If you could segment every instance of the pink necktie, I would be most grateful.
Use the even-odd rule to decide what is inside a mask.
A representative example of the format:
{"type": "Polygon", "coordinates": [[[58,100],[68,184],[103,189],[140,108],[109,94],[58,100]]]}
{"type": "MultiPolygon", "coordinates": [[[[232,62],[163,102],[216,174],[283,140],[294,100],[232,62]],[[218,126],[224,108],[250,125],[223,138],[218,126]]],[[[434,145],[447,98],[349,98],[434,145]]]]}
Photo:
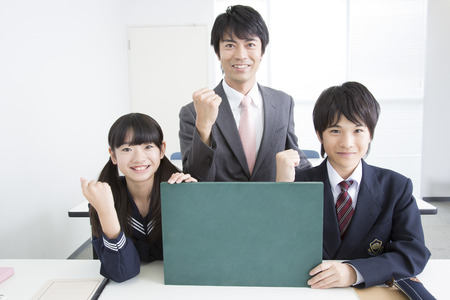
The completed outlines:
{"type": "Polygon", "coordinates": [[[339,183],[341,188],[341,192],[336,203],[336,208],[337,216],[341,238],[343,238],[353,215],[354,211],[352,203],[352,199],[348,193],[348,189],[353,183],[353,181],[343,181],[339,183]]]}
{"type": "Polygon", "coordinates": [[[251,118],[251,114],[250,107],[252,100],[250,96],[245,96],[241,103],[242,110],[240,118],[239,128],[239,132],[241,140],[247,160],[247,163],[251,174],[253,170],[255,162],[256,156],[256,135],[254,125],[253,118],[251,118]]]}

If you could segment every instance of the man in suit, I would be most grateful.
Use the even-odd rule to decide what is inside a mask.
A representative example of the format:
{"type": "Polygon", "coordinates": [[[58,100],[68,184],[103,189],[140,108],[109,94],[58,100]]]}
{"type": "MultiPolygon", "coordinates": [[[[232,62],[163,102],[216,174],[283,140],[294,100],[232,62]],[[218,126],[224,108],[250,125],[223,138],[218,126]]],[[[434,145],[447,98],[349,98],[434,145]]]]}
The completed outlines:
{"type": "Polygon", "coordinates": [[[353,286],[366,287],[382,284],[392,279],[397,280],[412,277],[422,272],[430,256],[424,242],[424,237],[419,210],[412,194],[413,189],[411,180],[402,175],[390,170],[368,165],[363,159],[368,153],[379,114],[379,104],[364,85],[354,82],[347,82],[342,85],[329,88],[322,93],[316,103],[313,112],[314,126],[322,148],[322,157],[326,153],[327,157],[320,166],[304,171],[295,172],[294,167],[298,162],[298,155],[292,150],[287,150],[277,154],[277,181],[320,181],[324,183],[323,260],[345,260],[341,262],[324,262],[310,271],[311,279],[307,282],[314,288],[324,288],[353,286]]]}
{"type": "Polygon", "coordinates": [[[294,103],[292,97],[282,92],[256,84],[256,74],[269,40],[268,32],[265,22],[257,11],[248,6],[236,5],[228,8],[226,12],[217,17],[211,33],[211,43],[220,62],[225,77],[213,91],[205,87],[193,93],[193,102],[181,108],[180,115],[180,129],[179,133],[184,172],[189,173],[200,181],[274,181],[276,173],[275,154],[286,149],[296,149],[301,159],[297,169],[308,168],[312,166],[298,146],[293,117],[294,103]],[[246,95],[249,102],[247,109],[241,102],[246,95]]]}

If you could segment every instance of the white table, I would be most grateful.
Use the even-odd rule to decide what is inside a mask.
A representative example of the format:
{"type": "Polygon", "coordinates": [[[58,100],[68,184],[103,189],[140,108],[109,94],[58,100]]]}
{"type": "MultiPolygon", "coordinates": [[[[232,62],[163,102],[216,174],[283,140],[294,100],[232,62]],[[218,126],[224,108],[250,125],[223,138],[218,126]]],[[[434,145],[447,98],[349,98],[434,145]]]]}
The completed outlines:
{"type": "MultiPolygon", "coordinates": [[[[141,274],[134,278],[122,283],[108,282],[100,298],[109,300],[120,299],[225,299],[330,299],[338,300],[343,299],[359,299],[353,288],[345,288],[322,290],[315,290],[308,288],[282,288],[260,287],[229,287],[207,286],[178,286],[164,285],[163,274],[163,263],[160,261],[142,265],[141,274]]],[[[0,294],[6,294],[7,300],[24,299],[30,299],[49,279],[71,279],[94,278],[99,277],[100,264],[98,260],[37,260],[15,259],[0,259],[0,266],[7,266],[14,267],[15,274],[0,284],[0,294]]],[[[449,299],[450,291],[446,274],[450,267],[450,260],[430,260],[423,273],[418,276],[425,286],[437,299],[449,299]]]]}
{"type": "Polygon", "coordinates": [[[102,293],[100,299],[113,299],[119,295],[128,299],[138,299],[145,293],[149,298],[158,299],[212,299],[216,300],[225,299],[256,299],[260,300],[289,299],[347,299],[345,300],[359,299],[356,293],[352,288],[321,290],[315,290],[308,288],[263,287],[240,287],[218,286],[186,286],[164,285],[163,270],[163,263],[159,261],[141,267],[141,274],[137,277],[119,284],[114,282],[110,282],[102,293]]]}
{"type": "Polygon", "coordinates": [[[100,260],[58,260],[6,259],[0,259],[0,266],[7,267],[14,267],[15,274],[0,284],[0,293],[7,296],[6,300],[14,300],[31,299],[44,285],[48,280],[55,279],[77,279],[98,278],[103,277],[99,274],[100,266],[100,260]]]}

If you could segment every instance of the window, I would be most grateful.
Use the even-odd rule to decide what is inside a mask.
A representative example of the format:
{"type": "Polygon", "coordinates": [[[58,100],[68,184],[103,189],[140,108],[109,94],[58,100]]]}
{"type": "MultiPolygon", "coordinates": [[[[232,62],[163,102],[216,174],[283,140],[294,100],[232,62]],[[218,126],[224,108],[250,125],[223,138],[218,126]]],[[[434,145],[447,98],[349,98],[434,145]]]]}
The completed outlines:
{"type": "MultiPolygon", "coordinates": [[[[237,1],[215,0],[215,15],[225,11],[226,7],[237,3],[251,6],[258,10],[266,21],[270,32],[270,42],[257,78],[260,83],[284,91],[293,96],[296,102],[295,121],[300,148],[320,150],[320,145],[315,135],[312,122],[312,110],[316,99],[325,88],[348,81],[358,81],[367,86],[381,105],[381,114],[369,155],[366,161],[371,164],[392,169],[413,179],[415,195],[420,195],[422,136],[423,89],[427,0],[318,0],[314,1],[298,0],[269,0],[237,1]]],[[[218,67],[218,78],[222,77],[218,67]]]]}

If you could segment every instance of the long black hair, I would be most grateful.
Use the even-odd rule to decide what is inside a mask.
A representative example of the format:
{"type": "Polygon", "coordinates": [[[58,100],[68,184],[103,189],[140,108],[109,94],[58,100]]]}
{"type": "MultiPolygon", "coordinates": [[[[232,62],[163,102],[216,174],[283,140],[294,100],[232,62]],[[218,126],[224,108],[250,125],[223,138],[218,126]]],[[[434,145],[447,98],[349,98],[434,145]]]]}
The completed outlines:
{"type": "MultiPolygon", "coordinates": [[[[112,152],[126,142],[127,133],[132,133],[132,139],[129,145],[138,145],[146,143],[154,143],[160,150],[163,144],[163,133],[158,123],[148,115],[139,113],[131,113],[118,118],[110,129],[108,137],[108,143],[112,152]]],[[[120,225],[125,235],[130,236],[132,229],[128,222],[128,217],[131,216],[132,204],[128,195],[125,179],[120,176],[118,168],[112,161],[111,156],[99,175],[98,181],[105,182],[109,184],[111,188],[120,225]]],[[[149,237],[152,241],[161,237],[161,212],[160,189],[160,182],[168,180],[172,174],[179,171],[169,160],[165,155],[161,160],[159,167],[154,175],[154,182],[150,197],[152,204],[151,218],[154,222],[154,227],[149,237]]],[[[98,215],[94,208],[90,205],[90,218],[93,237],[102,237],[102,230],[98,215]]]]}

